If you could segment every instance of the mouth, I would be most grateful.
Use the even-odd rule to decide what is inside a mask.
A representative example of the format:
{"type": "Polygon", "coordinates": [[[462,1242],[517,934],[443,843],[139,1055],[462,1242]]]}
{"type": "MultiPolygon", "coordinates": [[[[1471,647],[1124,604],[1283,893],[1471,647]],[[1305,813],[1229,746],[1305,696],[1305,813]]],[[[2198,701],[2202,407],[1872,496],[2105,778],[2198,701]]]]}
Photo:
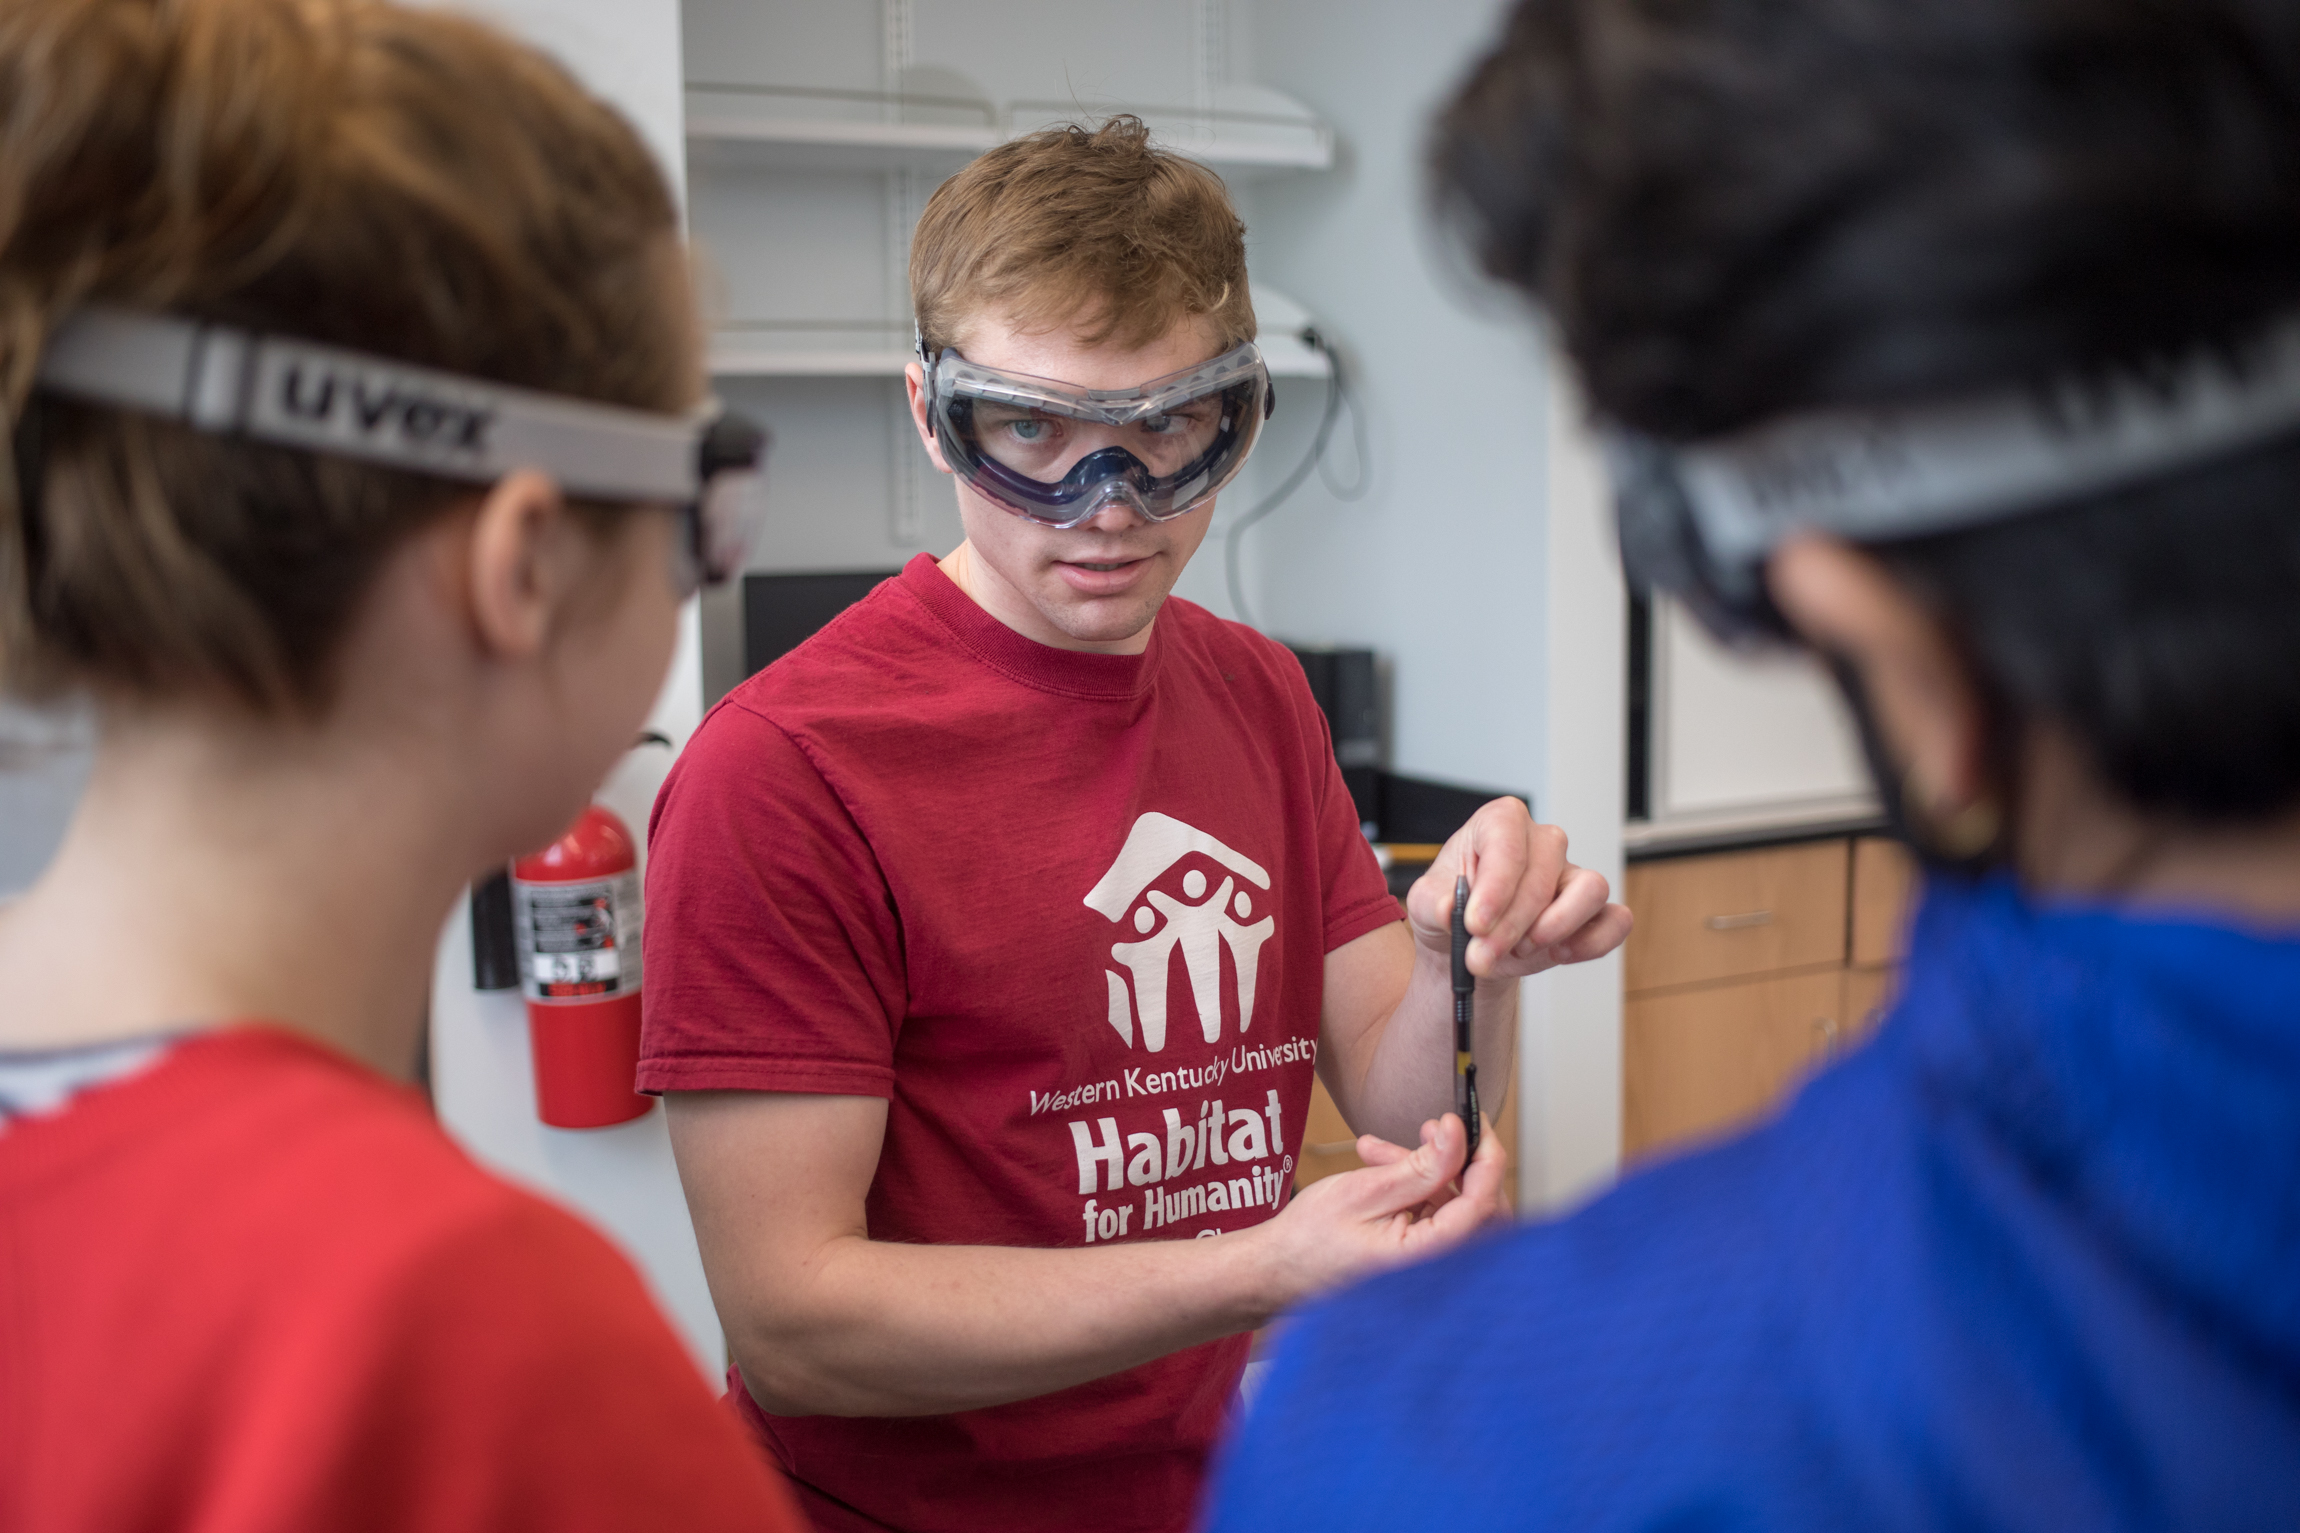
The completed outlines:
{"type": "Polygon", "coordinates": [[[1056,562],[1055,569],[1063,583],[1079,595],[1091,598],[1118,596],[1139,588],[1154,562],[1154,556],[1145,554],[1127,558],[1103,559],[1063,559],[1056,562]]]}

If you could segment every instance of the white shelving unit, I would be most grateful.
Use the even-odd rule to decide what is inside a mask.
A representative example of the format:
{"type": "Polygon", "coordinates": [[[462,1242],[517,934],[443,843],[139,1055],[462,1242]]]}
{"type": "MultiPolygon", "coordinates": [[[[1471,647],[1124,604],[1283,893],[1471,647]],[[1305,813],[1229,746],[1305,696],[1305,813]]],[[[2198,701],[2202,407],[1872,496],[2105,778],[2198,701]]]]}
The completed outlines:
{"type": "Polygon", "coordinates": [[[1206,107],[1104,103],[1085,113],[1078,104],[1026,99],[1000,105],[981,98],[724,82],[696,82],[689,85],[686,130],[690,162],[696,166],[840,173],[909,170],[947,175],[996,144],[1045,124],[1127,112],[1142,117],[1165,146],[1200,160],[1232,182],[1331,169],[1335,159],[1332,130],[1300,104],[1268,87],[1228,84],[1213,88],[1206,107]]]}
{"type": "MultiPolygon", "coordinates": [[[[778,346],[751,335],[721,333],[710,346],[709,369],[718,378],[899,377],[914,356],[907,347],[872,347],[778,346]]],[[[1326,378],[1332,367],[1326,355],[1305,340],[1299,328],[1279,328],[1279,317],[1300,308],[1270,288],[1255,285],[1256,311],[1265,318],[1258,342],[1273,378],[1326,378]]]]}
{"type": "MultiPolygon", "coordinates": [[[[1000,105],[972,92],[946,95],[706,81],[688,84],[686,139],[698,190],[708,182],[771,182],[777,173],[811,178],[892,173],[937,182],[996,145],[1044,124],[1079,117],[1078,108],[1049,100],[1022,100],[1000,105]]],[[[1144,118],[1161,143],[1205,163],[1232,182],[1330,169],[1335,155],[1332,131],[1299,103],[1265,86],[1226,84],[1211,89],[1204,107],[1108,104],[1094,115],[1131,112],[1144,118]]],[[[713,340],[708,363],[714,376],[725,378],[888,377],[900,376],[911,356],[902,344],[810,344],[823,330],[871,331],[874,321],[735,319],[713,340]]],[[[1298,325],[1266,325],[1261,345],[1273,376],[1319,378],[1331,373],[1326,355],[1304,341],[1298,325]]],[[[1300,306],[1281,298],[1271,308],[1299,316],[1300,306]]]]}
{"type": "Polygon", "coordinates": [[[819,172],[937,171],[947,175],[1006,137],[994,128],[944,124],[803,119],[715,112],[690,116],[686,129],[690,156],[698,165],[819,172]]]}

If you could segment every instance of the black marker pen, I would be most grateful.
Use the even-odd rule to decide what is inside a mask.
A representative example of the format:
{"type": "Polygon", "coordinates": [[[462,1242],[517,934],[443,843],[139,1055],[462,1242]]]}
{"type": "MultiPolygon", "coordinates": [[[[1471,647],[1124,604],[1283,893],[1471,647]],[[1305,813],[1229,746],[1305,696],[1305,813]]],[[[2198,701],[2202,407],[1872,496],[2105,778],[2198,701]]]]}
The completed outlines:
{"type": "Polygon", "coordinates": [[[1474,980],[1468,968],[1467,955],[1469,939],[1466,927],[1466,906],[1469,895],[1469,881],[1466,872],[1457,876],[1451,923],[1451,977],[1453,993],[1456,1052],[1456,1105],[1465,1126],[1467,1141],[1463,1175],[1476,1154],[1480,1136],[1480,1122],[1473,1051],[1474,1005],[1474,980]]]}

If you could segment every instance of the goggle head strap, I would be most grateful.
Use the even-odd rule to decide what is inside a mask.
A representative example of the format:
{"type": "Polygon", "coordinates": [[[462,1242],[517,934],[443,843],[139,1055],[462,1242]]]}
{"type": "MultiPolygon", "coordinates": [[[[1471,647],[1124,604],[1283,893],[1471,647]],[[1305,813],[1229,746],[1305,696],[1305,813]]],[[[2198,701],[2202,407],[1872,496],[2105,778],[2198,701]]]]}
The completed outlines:
{"type": "Polygon", "coordinates": [[[1765,595],[1762,565],[1779,544],[1800,531],[1826,532],[1854,542],[1891,541],[1989,524],[2259,444],[2300,426],[2300,315],[2283,320],[2248,345],[2204,350],[2159,368],[2080,377],[1973,398],[1899,408],[1823,411],[1788,418],[1731,436],[1683,447],[1617,428],[1606,433],[1626,573],[1634,586],[1679,595],[1721,638],[1738,639],[1784,630],[1765,595]]]}
{"type": "Polygon", "coordinates": [[[491,483],[519,467],[544,470],[570,495],[607,500],[693,503],[711,474],[757,465],[757,441],[747,461],[734,437],[714,431],[708,416],[669,416],[507,386],[326,345],[108,305],[74,311],[53,332],[38,368],[37,387],[52,394],[137,410],[200,430],[335,455],[466,482],[491,483]]]}

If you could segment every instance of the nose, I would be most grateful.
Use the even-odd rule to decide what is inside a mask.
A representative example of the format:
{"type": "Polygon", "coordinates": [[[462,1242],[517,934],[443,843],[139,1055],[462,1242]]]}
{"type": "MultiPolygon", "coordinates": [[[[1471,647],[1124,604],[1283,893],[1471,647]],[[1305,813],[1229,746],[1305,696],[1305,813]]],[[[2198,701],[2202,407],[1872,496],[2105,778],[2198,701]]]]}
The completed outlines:
{"type": "Polygon", "coordinates": [[[1110,533],[1118,533],[1150,525],[1150,519],[1143,515],[1138,502],[1130,490],[1122,487],[1104,497],[1091,515],[1075,526],[1110,533]]]}

